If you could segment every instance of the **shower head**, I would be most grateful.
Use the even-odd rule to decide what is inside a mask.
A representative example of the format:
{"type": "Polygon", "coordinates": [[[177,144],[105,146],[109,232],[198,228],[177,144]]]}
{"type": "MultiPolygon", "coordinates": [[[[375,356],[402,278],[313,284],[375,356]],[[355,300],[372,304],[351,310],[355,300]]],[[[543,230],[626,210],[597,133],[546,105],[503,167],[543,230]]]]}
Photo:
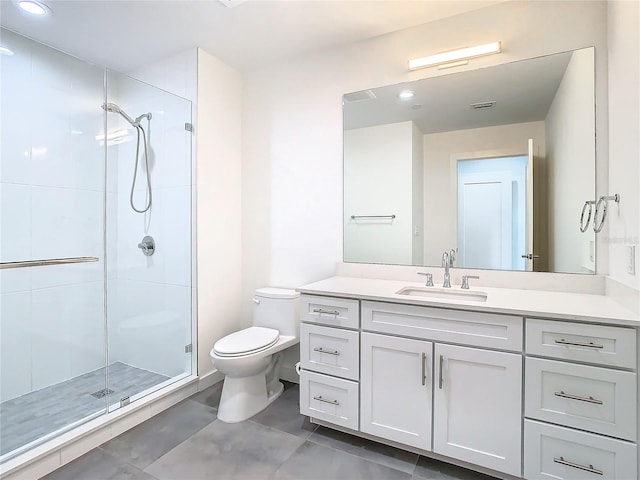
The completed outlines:
{"type": "Polygon", "coordinates": [[[105,103],[101,106],[106,112],[115,113],[119,114],[129,122],[132,126],[137,128],[139,124],[139,120],[137,121],[134,120],[125,113],[117,104],[113,103],[105,103]]]}

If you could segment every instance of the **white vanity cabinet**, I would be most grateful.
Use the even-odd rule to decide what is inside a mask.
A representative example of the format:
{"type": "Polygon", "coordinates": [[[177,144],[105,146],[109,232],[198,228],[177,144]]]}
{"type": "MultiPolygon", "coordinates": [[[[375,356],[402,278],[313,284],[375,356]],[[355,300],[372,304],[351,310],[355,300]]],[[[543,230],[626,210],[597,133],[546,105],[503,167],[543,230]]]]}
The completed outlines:
{"type": "Polygon", "coordinates": [[[379,302],[361,301],[361,431],[494,470],[517,476],[521,476],[522,342],[523,321],[521,317],[379,302]],[[418,338],[402,338],[394,335],[404,335],[418,338]],[[389,407],[381,408],[384,401],[389,407]],[[433,391],[433,409],[431,397],[433,391]]]}
{"type": "Polygon", "coordinates": [[[301,297],[301,412],[318,423],[440,459],[456,462],[502,478],[549,479],[588,479],[637,480],[638,425],[637,328],[606,322],[584,322],[536,318],[488,311],[474,312],[472,306],[428,306],[358,298],[357,294],[334,297],[304,293],[301,297]]]}
{"type": "Polygon", "coordinates": [[[359,330],[360,321],[358,300],[319,296],[301,295],[300,304],[301,325],[300,330],[300,410],[302,414],[353,430],[359,430],[359,330]]]}
{"type": "Polygon", "coordinates": [[[572,322],[526,319],[525,400],[525,445],[524,474],[527,479],[571,479],[594,478],[621,480],[637,479],[637,410],[636,329],[606,325],[589,325],[572,322]]]}
{"type": "Polygon", "coordinates": [[[360,381],[361,393],[361,419],[360,428],[363,432],[426,450],[431,450],[432,412],[432,372],[433,344],[427,341],[368,333],[361,333],[361,377],[360,381]]]}
{"type": "Polygon", "coordinates": [[[485,350],[454,345],[436,344],[434,357],[436,368],[434,381],[433,434],[433,451],[460,460],[517,476],[521,475],[521,410],[522,356],[518,354],[485,350]]]}

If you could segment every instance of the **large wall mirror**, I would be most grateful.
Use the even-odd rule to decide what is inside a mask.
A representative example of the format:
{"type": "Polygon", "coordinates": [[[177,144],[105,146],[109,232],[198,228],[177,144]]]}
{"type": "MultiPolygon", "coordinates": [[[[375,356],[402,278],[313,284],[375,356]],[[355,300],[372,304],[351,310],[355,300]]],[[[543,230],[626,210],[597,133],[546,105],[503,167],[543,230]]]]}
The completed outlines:
{"type": "Polygon", "coordinates": [[[595,127],[594,48],[588,48],[474,70],[447,74],[412,82],[344,94],[344,262],[441,266],[445,251],[452,267],[581,273],[595,273],[595,236],[593,230],[580,231],[580,217],[584,203],[595,199],[595,127]]]}

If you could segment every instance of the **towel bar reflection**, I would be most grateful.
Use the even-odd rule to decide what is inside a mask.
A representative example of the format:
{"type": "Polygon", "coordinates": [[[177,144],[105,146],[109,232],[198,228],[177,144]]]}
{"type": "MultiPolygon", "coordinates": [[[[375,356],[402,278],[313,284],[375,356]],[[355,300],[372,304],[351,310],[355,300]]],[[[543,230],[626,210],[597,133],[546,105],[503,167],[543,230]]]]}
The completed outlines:
{"type": "Polygon", "coordinates": [[[0,263],[0,269],[5,269],[22,268],[42,266],[57,265],[98,262],[99,261],[99,257],[72,257],[70,258],[49,259],[41,260],[35,260],[11,262],[4,262],[0,263]]]}
{"type": "Polygon", "coordinates": [[[396,217],[395,213],[391,215],[352,215],[349,217],[353,220],[360,219],[390,219],[392,220],[396,218],[396,217]]]}

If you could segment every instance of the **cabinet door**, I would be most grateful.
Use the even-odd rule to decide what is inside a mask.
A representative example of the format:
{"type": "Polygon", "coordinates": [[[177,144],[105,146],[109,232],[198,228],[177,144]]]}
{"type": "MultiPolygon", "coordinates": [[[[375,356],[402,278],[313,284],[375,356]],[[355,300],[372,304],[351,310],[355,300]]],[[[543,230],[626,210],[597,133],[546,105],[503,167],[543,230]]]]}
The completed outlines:
{"type": "Polygon", "coordinates": [[[485,467],[517,476],[521,475],[522,356],[515,354],[490,351],[473,348],[436,344],[434,358],[435,367],[434,390],[434,452],[485,467]]]}
{"type": "Polygon", "coordinates": [[[431,450],[432,376],[432,342],[365,333],[361,333],[361,431],[404,444],[427,450],[431,450]]]}

